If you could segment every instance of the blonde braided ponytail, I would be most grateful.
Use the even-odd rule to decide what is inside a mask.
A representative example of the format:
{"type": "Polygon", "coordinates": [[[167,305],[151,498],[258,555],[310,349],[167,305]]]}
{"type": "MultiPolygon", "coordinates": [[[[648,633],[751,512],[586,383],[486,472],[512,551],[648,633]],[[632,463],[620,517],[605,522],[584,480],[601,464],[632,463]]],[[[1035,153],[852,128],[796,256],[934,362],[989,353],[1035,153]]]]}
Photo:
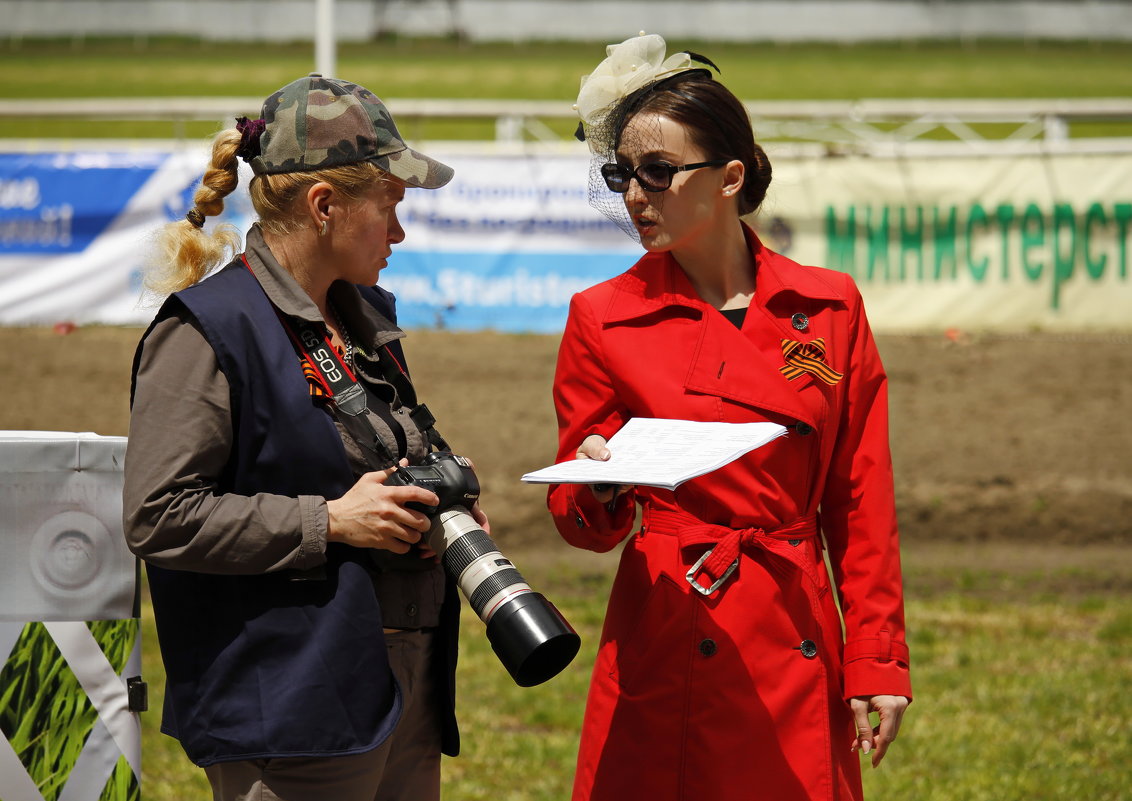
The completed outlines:
{"type": "Polygon", "coordinates": [[[193,198],[193,206],[184,219],[167,224],[157,234],[154,262],[145,269],[144,284],[147,290],[159,295],[165,295],[192,286],[239,251],[241,247],[241,235],[232,225],[217,225],[210,233],[203,229],[205,217],[220,215],[224,208],[224,198],[237,188],[239,178],[237,153],[241,142],[241,132],[231,128],[217,135],[213,143],[211,161],[193,198]]]}

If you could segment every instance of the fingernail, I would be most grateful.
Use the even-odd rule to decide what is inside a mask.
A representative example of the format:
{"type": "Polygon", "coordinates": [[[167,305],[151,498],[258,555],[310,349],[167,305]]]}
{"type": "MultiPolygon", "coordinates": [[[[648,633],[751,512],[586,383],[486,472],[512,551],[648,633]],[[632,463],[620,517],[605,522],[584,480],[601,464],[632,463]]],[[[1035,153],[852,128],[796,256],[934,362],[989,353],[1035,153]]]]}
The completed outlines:
{"type": "Polygon", "coordinates": [[[868,740],[864,740],[862,745],[864,753],[867,755],[871,750],[871,742],[868,740]]]}

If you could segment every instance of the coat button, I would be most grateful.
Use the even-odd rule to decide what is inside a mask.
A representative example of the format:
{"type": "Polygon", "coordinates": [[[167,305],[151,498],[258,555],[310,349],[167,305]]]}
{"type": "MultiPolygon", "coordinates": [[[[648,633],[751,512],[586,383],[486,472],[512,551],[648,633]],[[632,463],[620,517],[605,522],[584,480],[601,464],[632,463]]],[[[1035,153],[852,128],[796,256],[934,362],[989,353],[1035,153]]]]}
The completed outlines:
{"type": "Polygon", "coordinates": [[[581,515],[576,513],[575,518],[575,522],[578,528],[580,529],[584,527],[584,521],[581,515]]]}
{"type": "Polygon", "coordinates": [[[813,427],[806,423],[802,422],[799,422],[794,426],[797,433],[801,436],[808,436],[814,431],[813,427]]]}
{"type": "Polygon", "coordinates": [[[793,547],[797,547],[801,542],[803,540],[799,539],[789,539],[788,544],[793,547]]]}
{"type": "Polygon", "coordinates": [[[714,640],[707,638],[700,642],[698,647],[701,654],[705,657],[712,657],[717,651],[717,646],[714,640]]]}
{"type": "Polygon", "coordinates": [[[807,659],[813,659],[817,654],[817,647],[813,640],[806,639],[795,649],[800,651],[803,657],[807,659]]]}
{"type": "Polygon", "coordinates": [[[799,331],[804,331],[808,329],[809,325],[809,317],[805,314],[800,312],[792,315],[791,320],[791,324],[793,328],[799,331]]]}
{"type": "Polygon", "coordinates": [[[411,617],[415,617],[418,612],[418,606],[414,603],[409,603],[405,608],[405,612],[407,616],[411,617]]]}

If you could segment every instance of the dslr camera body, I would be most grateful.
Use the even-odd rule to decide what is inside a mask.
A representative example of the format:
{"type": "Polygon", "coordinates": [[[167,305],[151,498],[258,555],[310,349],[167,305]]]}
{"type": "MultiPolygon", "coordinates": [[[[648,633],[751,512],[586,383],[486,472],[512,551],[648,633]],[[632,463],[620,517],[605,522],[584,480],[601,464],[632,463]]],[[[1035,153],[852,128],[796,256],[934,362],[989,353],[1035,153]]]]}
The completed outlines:
{"type": "Polygon", "coordinates": [[[435,507],[414,503],[408,505],[427,515],[432,522],[426,542],[438,555],[447,574],[453,578],[475,612],[486,625],[488,639],[499,659],[519,686],[535,686],[555,676],[570,663],[580,648],[580,637],[550,601],[532,589],[510,560],[504,557],[487,532],[475,520],[470,512],[480,495],[479,483],[471,464],[467,459],[447,451],[429,453],[421,465],[400,467],[386,479],[386,484],[396,486],[419,486],[435,493],[439,500],[435,507]]]}

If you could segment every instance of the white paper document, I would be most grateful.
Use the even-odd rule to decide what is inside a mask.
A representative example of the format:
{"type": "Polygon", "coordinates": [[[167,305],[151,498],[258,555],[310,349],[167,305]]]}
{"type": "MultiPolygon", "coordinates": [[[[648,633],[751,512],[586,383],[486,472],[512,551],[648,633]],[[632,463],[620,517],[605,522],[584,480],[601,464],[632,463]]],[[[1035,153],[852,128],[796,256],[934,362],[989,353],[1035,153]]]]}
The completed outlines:
{"type": "Polygon", "coordinates": [[[521,480],[528,483],[567,483],[645,485],[672,490],[685,481],[713,471],[785,434],[787,430],[784,426],[767,422],[738,424],[650,418],[633,418],[607,442],[612,457],[607,461],[577,459],[550,466],[524,475],[521,480]]]}

